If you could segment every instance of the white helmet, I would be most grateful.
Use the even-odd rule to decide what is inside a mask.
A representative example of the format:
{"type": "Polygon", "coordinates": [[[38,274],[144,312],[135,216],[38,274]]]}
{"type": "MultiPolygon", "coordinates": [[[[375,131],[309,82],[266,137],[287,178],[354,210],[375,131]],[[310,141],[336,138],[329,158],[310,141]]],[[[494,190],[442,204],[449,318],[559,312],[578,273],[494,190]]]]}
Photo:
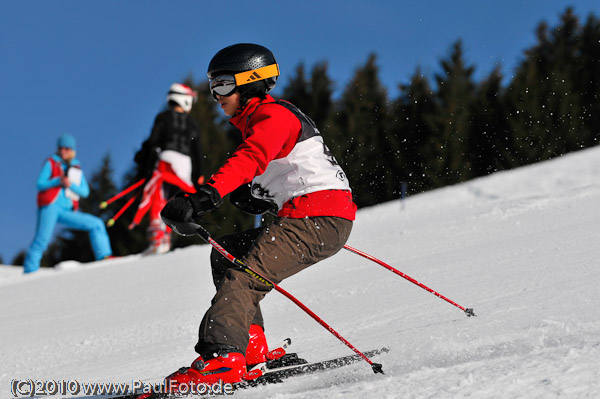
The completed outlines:
{"type": "Polygon", "coordinates": [[[185,112],[189,112],[197,99],[197,93],[188,86],[183,84],[173,83],[170,87],[167,97],[167,102],[173,102],[182,107],[185,112]]]}

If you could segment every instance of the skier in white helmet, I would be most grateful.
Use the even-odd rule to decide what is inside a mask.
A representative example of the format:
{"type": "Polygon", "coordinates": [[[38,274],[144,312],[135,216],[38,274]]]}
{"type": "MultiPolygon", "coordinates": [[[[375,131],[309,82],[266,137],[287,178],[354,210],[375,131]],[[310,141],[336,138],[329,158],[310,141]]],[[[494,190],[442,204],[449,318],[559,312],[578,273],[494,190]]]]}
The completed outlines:
{"type": "Polygon", "coordinates": [[[188,86],[180,83],[172,83],[166,97],[168,109],[161,112],[156,116],[150,136],[145,140],[140,150],[136,153],[135,158],[138,168],[138,178],[146,178],[143,196],[136,214],[133,220],[132,226],[139,224],[144,216],[148,211],[150,220],[147,232],[148,247],[143,253],[148,254],[164,253],[169,251],[171,246],[171,229],[163,223],[160,217],[160,212],[170,198],[174,196],[179,190],[190,193],[195,192],[197,187],[204,182],[201,173],[201,162],[202,154],[200,138],[197,126],[190,114],[193,105],[197,99],[197,93],[188,86]]]}

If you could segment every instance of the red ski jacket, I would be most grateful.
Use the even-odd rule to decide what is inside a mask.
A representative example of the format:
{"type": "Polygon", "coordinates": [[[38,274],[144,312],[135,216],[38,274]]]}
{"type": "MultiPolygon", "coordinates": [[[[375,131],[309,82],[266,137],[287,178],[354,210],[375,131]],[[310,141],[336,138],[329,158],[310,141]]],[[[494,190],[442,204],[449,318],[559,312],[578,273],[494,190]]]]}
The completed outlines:
{"type": "Polygon", "coordinates": [[[223,197],[241,185],[252,181],[253,194],[266,199],[273,199],[279,207],[278,215],[293,218],[317,216],[336,216],[351,220],[355,220],[356,206],[352,200],[351,192],[345,175],[323,142],[321,137],[313,122],[290,103],[277,102],[269,94],[265,99],[253,98],[241,112],[230,119],[231,123],[241,131],[243,142],[226,162],[208,181],[223,197]]]}

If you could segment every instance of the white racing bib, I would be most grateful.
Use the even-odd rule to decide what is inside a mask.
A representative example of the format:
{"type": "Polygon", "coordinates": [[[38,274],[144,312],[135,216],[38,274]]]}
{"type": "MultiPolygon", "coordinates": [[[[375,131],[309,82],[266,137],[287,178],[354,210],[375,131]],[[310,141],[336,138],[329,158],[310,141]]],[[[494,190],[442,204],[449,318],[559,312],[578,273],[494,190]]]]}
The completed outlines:
{"type": "MultiPolygon", "coordinates": [[[[81,185],[82,177],[82,173],[83,173],[81,169],[77,167],[70,167],[67,172],[67,176],[71,184],[77,186],[81,185]]],[[[74,201],[79,201],[80,198],[81,197],[68,188],[65,188],[65,196],[70,199],[74,201]]]]}
{"type": "Polygon", "coordinates": [[[285,107],[297,116],[302,125],[302,131],[299,139],[292,151],[284,158],[272,160],[263,174],[255,177],[252,182],[252,195],[257,198],[275,202],[279,209],[289,200],[295,197],[322,190],[351,190],[346,176],[333,155],[324,143],[323,139],[313,121],[305,115],[296,107],[290,103],[282,101],[276,103],[285,107]]]}

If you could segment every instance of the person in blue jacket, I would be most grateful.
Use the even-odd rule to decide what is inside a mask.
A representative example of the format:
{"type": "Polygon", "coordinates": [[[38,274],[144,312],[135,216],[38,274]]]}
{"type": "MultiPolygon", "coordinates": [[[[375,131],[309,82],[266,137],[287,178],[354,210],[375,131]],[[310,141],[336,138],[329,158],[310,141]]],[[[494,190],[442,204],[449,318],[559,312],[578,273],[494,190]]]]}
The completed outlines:
{"type": "Polygon", "coordinates": [[[95,216],[78,211],[78,201],[80,197],[84,198],[89,195],[89,187],[81,169],[79,161],[75,158],[76,142],[74,137],[68,134],[62,134],[57,141],[58,148],[57,153],[50,156],[44,164],[37,181],[38,194],[37,199],[38,210],[37,215],[37,227],[34,239],[28,250],[24,264],[24,273],[32,273],[39,269],[42,256],[49,243],[56,224],[60,223],[73,229],[87,231],[96,260],[107,258],[112,255],[110,241],[103,220],[95,216]]]}

